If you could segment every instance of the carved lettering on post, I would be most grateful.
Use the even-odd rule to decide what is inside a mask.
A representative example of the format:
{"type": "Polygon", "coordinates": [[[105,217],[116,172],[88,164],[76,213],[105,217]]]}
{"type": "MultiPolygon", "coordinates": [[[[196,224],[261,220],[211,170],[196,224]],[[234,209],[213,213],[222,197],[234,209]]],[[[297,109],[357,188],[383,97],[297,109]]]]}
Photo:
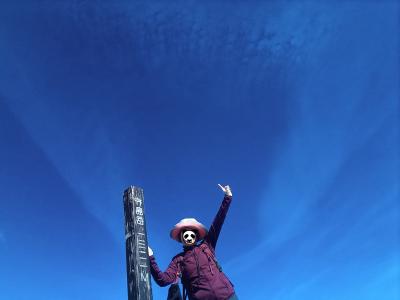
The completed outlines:
{"type": "Polygon", "coordinates": [[[142,188],[132,186],[125,190],[124,195],[125,230],[126,248],[127,275],[128,295],[128,300],[152,300],[152,294],[150,276],[150,266],[147,251],[148,246],[144,208],[144,197],[142,188]]]}

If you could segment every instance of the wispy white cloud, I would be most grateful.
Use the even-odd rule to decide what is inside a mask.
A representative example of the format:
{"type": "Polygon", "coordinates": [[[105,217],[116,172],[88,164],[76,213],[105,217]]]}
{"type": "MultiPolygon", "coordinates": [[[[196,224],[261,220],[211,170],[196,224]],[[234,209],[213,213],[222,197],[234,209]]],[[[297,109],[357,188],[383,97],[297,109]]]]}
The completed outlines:
{"type": "MultiPolygon", "coordinates": [[[[45,71],[43,74],[43,81],[35,76],[36,68],[17,55],[13,49],[2,49],[1,62],[6,66],[5,70],[16,70],[16,72],[0,78],[5,88],[4,93],[13,96],[5,100],[34,141],[44,152],[60,174],[80,197],[91,212],[110,226],[114,226],[116,217],[110,216],[110,206],[115,205],[116,195],[120,195],[122,191],[117,189],[123,182],[121,171],[125,170],[130,151],[121,146],[121,140],[116,147],[116,134],[109,131],[107,127],[109,125],[101,110],[97,106],[84,101],[75,106],[68,93],[62,95],[55,89],[49,89],[45,71]],[[35,101],[30,102],[26,101],[26,94],[34,95],[35,101]],[[101,185],[101,192],[94,195],[94,191],[98,191],[101,185]]],[[[184,26],[180,22],[174,23],[169,14],[153,14],[151,7],[149,13],[156,19],[143,18],[152,25],[142,29],[148,31],[154,29],[154,34],[145,34],[141,40],[142,34],[135,35],[140,49],[145,49],[144,53],[146,58],[146,69],[156,63],[171,60],[171,55],[163,56],[171,51],[164,51],[167,44],[173,46],[189,42],[193,43],[184,54],[190,57],[210,57],[209,50],[217,45],[219,53],[239,53],[248,60],[247,64],[253,69],[262,62],[269,65],[272,59],[277,59],[286,53],[286,46],[297,49],[306,44],[310,47],[311,41],[322,40],[322,26],[316,26],[317,30],[310,30],[313,25],[310,18],[298,18],[304,8],[297,6],[277,18],[272,19],[260,15],[258,24],[244,22],[237,23],[227,19],[222,23],[218,14],[214,15],[212,9],[206,26],[200,22],[202,11],[197,15],[189,5],[182,21],[184,26]],[[169,26],[176,26],[182,34],[182,41],[175,43],[163,42],[170,34],[171,30],[169,26]],[[232,44],[232,41],[241,41],[240,36],[241,32],[245,32],[244,38],[249,40],[232,44]],[[240,27],[235,30],[228,30],[233,23],[240,27]],[[285,22],[294,17],[299,24],[285,22]],[[289,24],[284,31],[279,28],[285,24],[289,24]],[[172,25],[163,26],[165,20],[172,25]],[[191,39],[184,38],[190,32],[191,39]],[[216,27],[210,26],[210,22],[214,22],[216,27]],[[291,38],[295,29],[295,39],[291,38]],[[244,49],[237,49],[238,45],[244,49]]],[[[182,16],[182,7],[176,7],[178,16],[182,16]]],[[[259,77],[263,78],[265,69],[258,72],[259,77]]],[[[140,19],[143,14],[139,13],[132,20],[140,19]]],[[[220,60],[226,55],[217,55],[215,59],[220,60]]],[[[258,11],[270,14],[269,10],[261,9],[258,11]]],[[[254,71],[248,73],[254,81],[254,71]]],[[[117,57],[113,50],[109,57],[117,57]]],[[[84,97],[97,97],[95,93],[84,97]]],[[[237,66],[228,61],[228,66],[237,66]]],[[[323,20],[314,21],[321,25],[323,20]]],[[[240,17],[246,19],[246,12],[240,17]]],[[[139,57],[138,60],[142,61],[144,57],[139,57]]],[[[190,69],[191,77],[194,70],[190,69]]],[[[165,68],[164,62],[161,68],[165,68]]]]}
{"type": "MultiPolygon", "coordinates": [[[[343,44],[347,51],[354,51],[358,60],[352,60],[353,54],[351,53],[338,63],[331,59],[330,47],[337,47],[332,39],[322,53],[316,52],[307,69],[298,74],[299,84],[293,91],[293,99],[289,100],[296,106],[296,113],[290,124],[291,133],[269,177],[262,203],[259,209],[259,227],[263,229],[264,237],[257,246],[238,256],[227,264],[233,273],[239,274],[244,271],[253,269],[288,241],[302,234],[315,216],[315,205],[325,196],[337,190],[336,180],[346,169],[348,162],[358,158],[357,154],[360,149],[367,149],[371,143],[376,145],[375,135],[387,127],[387,119],[393,119],[393,113],[387,107],[392,106],[396,98],[392,89],[388,89],[385,82],[376,80],[373,92],[379,91],[379,98],[366,97],[372,79],[371,73],[380,73],[383,65],[387,67],[386,62],[375,59],[386,57],[377,50],[360,51],[356,45],[352,48],[343,44]],[[370,101],[380,101],[385,104],[376,105],[370,101]],[[365,66],[369,67],[369,72],[365,72],[365,66]],[[366,104],[366,98],[371,102],[366,104]]],[[[381,198],[363,209],[354,219],[347,231],[337,237],[337,245],[330,250],[338,251],[342,248],[348,246],[354,236],[371,221],[370,216],[376,214],[385,196],[381,194],[381,198]]],[[[335,224],[330,224],[314,233],[311,243],[316,250],[330,233],[336,230],[335,224]]],[[[349,17],[342,12],[342,21],[349,17]]],[[[385,198],[392,199],[391,190],[385,198]]],[[[371,35],[379,35],[379,31],[373,31],[371,35]]],[[[339,28],[342,24],[330,24],[339,28]]],[[[338,206],[347,204],[338,202],[338,206]]],[[[365,173],[369,172],[366,168],[365,173]]]]}
{"type": "MultiPolygon", "coordinates": [[[[107,127],[107,123],[95,105],[85,107],[77,105],[60,95],[49,96],[45,90],[36,87],[31,78],[31,70],[20,62],[14,54],[2,51],[3,62],[13,64],[18,71],[16,75],[19,86],[24,88],[18,89],[12,84],[4,83],[9,76],[5,76],[0,79],[3,84],[5,95],[12,95],[3,99],[16,116],[37,146],[44,152],[48,159],[57,170],[59,174],[82,200],[83,205],[95,216],[113,230],[115,226],[114,220],[116,216],[111,215],[110,208],[116,200],[122,201],[121,173],[125,168],[121,157],[126,157],[119,148],[114,146],[115,139],[107,127]],[[36,96],[34,102],[24,101],[26,93],[36,96]],[[54,105],[53,96],[62,98],[58,104],[65,103],[62,105],[54,105]]],[[[5,69],[14,69],[10,67],[5,69]]]]}

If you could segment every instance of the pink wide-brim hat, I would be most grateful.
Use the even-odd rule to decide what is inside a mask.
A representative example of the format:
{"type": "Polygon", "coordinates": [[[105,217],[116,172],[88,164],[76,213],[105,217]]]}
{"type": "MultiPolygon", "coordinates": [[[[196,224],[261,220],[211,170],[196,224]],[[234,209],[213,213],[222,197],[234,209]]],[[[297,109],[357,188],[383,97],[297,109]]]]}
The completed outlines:
{"type": "Polygon", "coordinates": [[[204,225],[197,221],[196,219],[192,218],[187,218],[183,219],[178,223],[174,226],[170,233],[170,237],[175,240],[181,243],[181,239],[180,234],[183,229],[192,230],[196,230],[198,233],[198,240],[202,240],[207,234],[207,230],[204,225]]]}

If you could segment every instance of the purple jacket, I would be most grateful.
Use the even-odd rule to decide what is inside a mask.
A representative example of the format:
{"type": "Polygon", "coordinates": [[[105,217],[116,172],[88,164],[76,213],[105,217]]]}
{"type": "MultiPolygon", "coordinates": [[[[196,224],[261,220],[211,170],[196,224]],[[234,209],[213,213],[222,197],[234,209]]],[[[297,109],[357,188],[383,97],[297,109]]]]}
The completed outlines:
{"type": "Polygon", "coordinates": [[[222,271],[220,271],[214,260],[210,256],[210,250],[214,258],[216,244],[224,221],[232,199],[230,196],[225,196],[217,214],[203,242],[203,246],[198,245],[191,247],[184,247],[184,252],[180,253],[173,258],[166,271],[162,272],[159,268],[155,260],[155,256],[150,256],[151,270],[152,275],[157,284],[161,286],[165,286],[178,281],[178,277],[181,269],[182,275],[182,281],[187,291],[190,300],[225,300],[230,298],[234,293],[233,285],[222,271]]]}

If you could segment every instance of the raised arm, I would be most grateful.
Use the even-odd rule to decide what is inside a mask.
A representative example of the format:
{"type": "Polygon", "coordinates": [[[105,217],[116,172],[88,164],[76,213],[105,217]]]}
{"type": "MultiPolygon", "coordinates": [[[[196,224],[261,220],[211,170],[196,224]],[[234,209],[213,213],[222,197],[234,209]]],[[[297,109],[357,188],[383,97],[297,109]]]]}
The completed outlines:
{"type": "Polygon", "coordinates": [[[224,191],[225,195],[222,202],[220,207],[216,215],[205,239],[205,240],[213,249],[214,250],[216,246],[217,241],[223,224],[230,205],[232,200],[232,193],[230,188],[229,185],[228,185],[224,187],[223,186],[219,184],[219,187],[224,191]]]}
{"type": "Polygon", "coordinates": [[[177,281],[178,279],[178,275],[179,271],[178,262],[177,256],[173,258],[171,262],[165,272],[163,272],[159,269],[152,251],[149,254],[151,273],[153,278],[158,285],[162,287],[173,283],[177,281]]]}

